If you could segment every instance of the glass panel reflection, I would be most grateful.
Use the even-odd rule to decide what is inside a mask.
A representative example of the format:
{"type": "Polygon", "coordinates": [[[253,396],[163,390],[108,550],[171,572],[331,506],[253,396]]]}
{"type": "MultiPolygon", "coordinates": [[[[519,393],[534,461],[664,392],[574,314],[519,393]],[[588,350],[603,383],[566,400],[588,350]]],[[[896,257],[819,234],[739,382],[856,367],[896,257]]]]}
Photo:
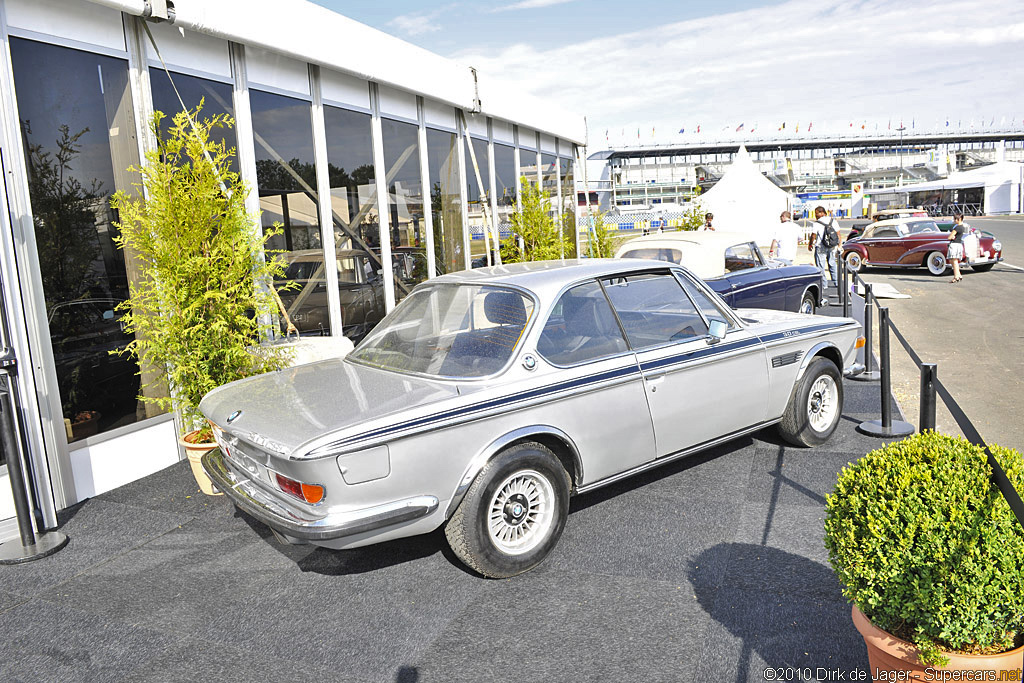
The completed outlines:
{"type": "Polygon", "coordinates": [[[466,269],[462,223],[457,135],[449,132],[427,129],[428,162],[431,187],[431,207],[434,238],[435,263],[437,275],[466,269]]]}
{"type": "MultiPolygon", "coordinates": [[[[228,84],[188,75],[172,72],[170,78],[162,69],[150,68],[150,76],[154,110],[162,112],[167,116],[161,121],[160,135],[165,134],[172,122],[173,116],[183,109],[171,83],[171,77],[186,107],[193,109],[203,102],[203,107],[200,117],[209,118],[219,114],[226,114],[233,117],[232,94],[232,87],[228,84]]],[[[211,141],[223,143],[226,149],[236,148],[236,136],[234,128],[221,128],[211,131],[211,141]]],[[[230,159],[230,171],[238,172],[236,156],[232,155],[230,159]]]]}
{"type": "Polygon", "coordinates": [[[391,234],[396,301],[405,297],[414,285],[426,279],[427,273],[425,248],[423,190],[419,167],[418,129],[416,125],[382,118],[383,143],[388,193],[388,206],[391,234]]]}
{"type": "Polygon", "coordinates": [[[290,318],[301,334],[330,334],[319,211],[317,194],[310,103],[281,95],[251,90],[250,97],[256,154],[257,186],[260,200],[261,220],[264,232],[279,222],[283,231],[268,242],[268,249],[280,252],[286,263],[285,276],[276,283],[282,300],[290,318]]]}
{"type": "Polygon", "coordinates": [[[574,187],[573,164],[571,158],[561,157],[559,161],[559,173],[561,180],[561,208],[562,214],[561,218],[564,236],[567,241],[568,248],[572,252],[567,256],[576,257],[576,232],[577,228],[576,213],[577,200],[574,187]]]}
{"type": "Polygon", "coordinates": [[[490,243],[493,250],[495,246],[491,242],[493,236],[488,219],[492,213],[490,203],[484,211],[483,197],[469,152],[469,141],[472,144],[484,189],[487,195],[487,202],[490,202],[489,158],[488,141],[476,138],[466,138],[467,142],[466,147],[465,164],[467,183],[467,220],[470,239],[471,261],[473,268],[487,265],[486,247],[490,243]]]}
{"type": "Polygon", "coordinates": [[[363,338],[386,313],[379,252],[380,236],[380,221],[377,198],[371,136],[371,115],[327,106],[325,116],[329,174],[331,189],[332,223],[335,237],[337,267],[342,314],[343,334],[357,341],[363,338]]]}
{"type": "Polygon", "coordinates": [[[536,186],[537,182],[537,153],[532,150],[521,148],[519,156],[519,174],[520,178],[525,177],[532,186],[536,186]]]}
{"type": "Polygon", "coordinates": [[[558,199],[557,186],[559,171],[557,159],[553,154],[542,153],[541,157],[542,177],[542,189],[545,195],[551,202],[552,210],[557,213],[559,209],[558,204],[558,199]]]}
{"type": "Polygon", "coordinates": [[[495,192],[497,205],[496,217],[499,233],[499,239],[506,239],[511,233],[510,215],[516,208],[517,187],[514,148],[510,146],[497,143],[493,145],[495,160],[495,176],[496,188],[495,192]]]}
{"type": "MultiPolygon", "coordinates": [[[[113,191],[134,192],[140,176],[126,169],[139,163],[126,61],[13,37],[10,46],[29,177],[29,190],[47,319],[66,433],[69,443],[161,413],[158,407],[137,401],[140,387],[137,364],[128,357],[108,353],[129,343],[133,338],[124,333],[113,308],[129,296],[129,282],[136,272],[129,255],[114,246],[117,216],[108,203],[113,191]]],[[[147,371],[146,383],[160,377],[147,371]]]]}

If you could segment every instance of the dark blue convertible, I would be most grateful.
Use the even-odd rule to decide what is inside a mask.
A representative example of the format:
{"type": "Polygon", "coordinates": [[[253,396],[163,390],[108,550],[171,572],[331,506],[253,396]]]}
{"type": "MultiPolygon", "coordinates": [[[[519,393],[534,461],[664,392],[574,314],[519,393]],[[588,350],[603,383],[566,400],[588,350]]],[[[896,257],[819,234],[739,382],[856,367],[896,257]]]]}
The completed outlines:
{"type": "Polygon", "coordinates": [[[819,305],[824,305],[825,285],[821,270],[814,265],[788,265],[784,262],[765,258],[757,245],[755,236],[744,233],[715,231],[711,232],[684,231],[675,233],[653,234],[628,241],[618,249],[616,256],[626,258],[658,259],[682,265],[700,277],[733,308],[759,308],[783,310],[813,314],[819,305]]]}

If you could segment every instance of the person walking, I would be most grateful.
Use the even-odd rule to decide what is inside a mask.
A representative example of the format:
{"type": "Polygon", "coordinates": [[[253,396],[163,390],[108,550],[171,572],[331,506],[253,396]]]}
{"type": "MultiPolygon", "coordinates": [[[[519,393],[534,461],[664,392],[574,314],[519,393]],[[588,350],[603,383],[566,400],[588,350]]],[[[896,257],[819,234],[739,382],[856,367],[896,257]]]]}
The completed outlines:
{"type": "Polygon", "coordinates": [[[699,230],[706,231],[716,231],[712,223],[714,218],[713,213],[709,212],[705,214],[705,224],[699,230]]]}
{"type": "Polygon", "coordinates": [[[791,264],[795,261],[800,235],[800,226],[793,221],[789,211],[783,211],[780,215],[780,223],[776,230],[769,252],[769,257],[777,258],[791,264]]]}
{"type": "Polygon", "coordinates": [[[839,227],[835,219],[831,217],[823,206],[817,206],[814,211],[816,221],[815,232],[811,234],[808,250],[813,251],[816,265],[831,278],[833,284],[838,284],[837,253],[841,244],[841,239],[839,235],[839,227]]]}
{"type": "Polygon", "coordinates": [[[957,283],[963,279],[959,269],[960,262],[964,257],[965,253],[963,241],[964,235],[970,230],[970,226],[963,222],[963,213],[954,213],[953,218],[954,223],[949,235],[949,243],[947,254],[947,260],[952,263],[953,271],[953,276],[952,283],[957,283]]]}

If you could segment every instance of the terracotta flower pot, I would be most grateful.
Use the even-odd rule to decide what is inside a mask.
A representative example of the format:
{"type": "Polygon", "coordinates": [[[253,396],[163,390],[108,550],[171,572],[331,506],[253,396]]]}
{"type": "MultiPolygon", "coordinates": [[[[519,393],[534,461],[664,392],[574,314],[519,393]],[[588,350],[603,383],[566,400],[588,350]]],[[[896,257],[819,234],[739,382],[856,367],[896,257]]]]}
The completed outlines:
{"type": "Polygon", "coordinates": [[[202,456],[217,447],[216,443],[210,442],[195,443],[191,440],[197,438],[198,430],[186,434],[178,440],[184,447],[189,460],[194,477],[202,492],[207,495],[223,495],[223,493],[216,490],[207,474],[203,469],[201,463],[202,456]]]}
{"type": "Polygon", "coordinates": [[[949,663],[943,667],[921,664],[919,657],[919,650],[912,644],[902,640],[877,627],[854,605],[852,610],[853,623],[864,639],[867,647],[871,675],[875,681],[884,680],[976,680],[967,678],[949,679],[942,678],[936,671],[993,671],[997,681],[1000,672],[1011,672],[1004,680],[1021,680],[1008,676],[1019,675],[1024,655],[1024,646],[1002,653],[990,655],[972,655],[943,652],[949,659],[949,663]],[[906,675],[893,672],[909,672],[906,675]]]}

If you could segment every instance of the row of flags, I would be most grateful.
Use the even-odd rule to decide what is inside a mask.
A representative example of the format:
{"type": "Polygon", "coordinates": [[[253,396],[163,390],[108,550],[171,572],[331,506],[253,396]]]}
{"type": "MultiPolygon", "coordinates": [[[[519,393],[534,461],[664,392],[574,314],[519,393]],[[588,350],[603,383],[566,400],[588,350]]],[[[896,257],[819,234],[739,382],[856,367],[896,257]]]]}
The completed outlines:
{"type": "MultiPolygon", "coordinates": [[[[894,121],[889,119],[885,130],[894,131],[916,130],[916,118],[912,118],[911,126],[906,127],[904,121],[900,120],[894,129],[894,121]]],[[[968,127],[994,127],[996,120],[993,115],[987,124],[983,116],[977,126],[973,118],[969,120],[968,127]]],[[[758,130],[758,123],[747,129],[745,122],[742,122],[733,129],[735,133],[743,132],[754,133],[758,130]]],[[[791,130],[795,133],[799,133],[801,125],[798,121],[791,127],[787,129],[787,122],[783,121],[777,128],[777,132],[791,130]]],[[[848,127],[867,131],[867,121],[862,121],[859,125],[854,121],[849,121],[848,127]]],[[[702,124],[697,124],[694,128],[690,128],[691,134],[700,134],[702,130],[702,124]]],[[[808,133],[812,131],[814,123],[810,120],[804,129],[808,133]]],[[[959,119],[954,122],[957,129],[963,129],[963,119],[959,119]]],[[[949,128],[953,126],[952,119],[946,117],[944,127],[949,128]]],[[[682,135],[687,133],[687,127],[679,127],[677,134],[682,135]]],[[[1000,121],[1000,126],[1005,126],[1008,121],[1007,117],[1003,116],[1000,121]]],[[[722,127],[720,132],[725,132],[733,128],[730,124],[722,127]]],[[[620,138],[626,138],[626,128],[621,128],[620,133],[620,138]]],[[[637,140],[641,139],[642,128],[637,127],[637,140]]],[[[606,141],[610,140],[610,129],[606,129],[605,134],[606,141]]],[[[1010,125],[1015,125],[1018,119],[1014,116],[1009,121],[1010,125]]],[[[651,137],[656,137],[656,127],[652,126],[651,137]]],[[[875,131],[879,130],[879,123],[875,122],[872,127],[875,131]]],[[[935,122],[935,128],[940,128],[939,122],[935,122]]],[[[1024,127],[1024,118],[1019,122],[1024,127]]]]}

